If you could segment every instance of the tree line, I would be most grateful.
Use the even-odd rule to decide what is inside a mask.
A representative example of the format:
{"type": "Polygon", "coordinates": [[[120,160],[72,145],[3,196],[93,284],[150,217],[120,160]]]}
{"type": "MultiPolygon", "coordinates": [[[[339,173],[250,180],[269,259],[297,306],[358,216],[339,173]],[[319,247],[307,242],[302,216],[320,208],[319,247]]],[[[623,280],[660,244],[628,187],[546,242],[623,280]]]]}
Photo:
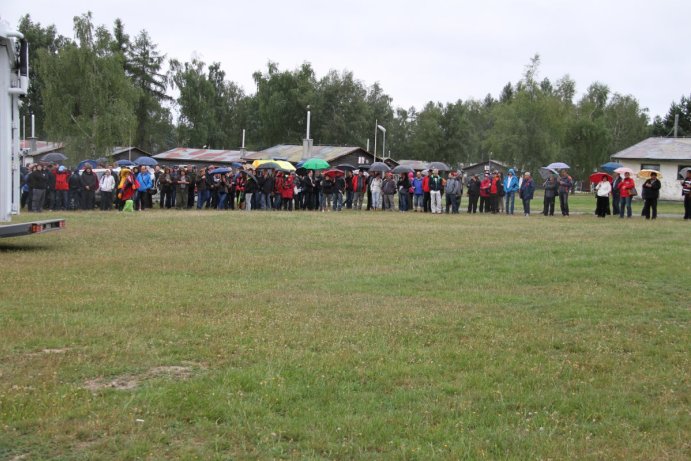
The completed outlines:
{"type": "Polygon", "coordinates": [[[615,93],[605,83],[593,82],[576,101],[576,83],[567,75],[555,81],[540,77],[540,55],[533,56],[518,81],[507,83],[498,95],[445,103],[429,101],[422,109],[393,107],[393,101],[378,82],[368,85],[357,79],[351,71],[331,71],[319,78],[308,62],[293,70],[282,70],[277,63],[269,62],[266,68],[252,74],[257,90],[250,95],[229,78],[219,62],[208,64],[197,58],[184,62],[163,55],[145,29],[131,37],[120,19],[115,20],[112,28],[94,25],[91,12],[74,18],[74,40],[59,34],[54,25],[44,27],[25,14],[18,27],[30,43],[31,87],[20,114],[25,117],[35,114],[36,137],[66,142],[66,152],[74,159],[108,156],[114,146],[137,146],[154,154],[178,146],[224,149],[239,148],[242,130],[246,130],[249,150],[262,149],[277,144],[300,144],[306,132],[306,111],[309,106],[313,121],[311,134],[315,144],[363,146],[374,137],[375,121],[387,128],[387,152],[395,159],[439,160],[452,164],[469,164],[492,158],[522,169],[534,169],[559,160],[571,164],[575,175],[582,178],[616,152],[652,135],[669,136],[676,114],[680,116],[679,135],[691,135],[691,95],[672,105],[667,115],[651,121],[646,109],[641,107],[634,96],[615,93]]]}

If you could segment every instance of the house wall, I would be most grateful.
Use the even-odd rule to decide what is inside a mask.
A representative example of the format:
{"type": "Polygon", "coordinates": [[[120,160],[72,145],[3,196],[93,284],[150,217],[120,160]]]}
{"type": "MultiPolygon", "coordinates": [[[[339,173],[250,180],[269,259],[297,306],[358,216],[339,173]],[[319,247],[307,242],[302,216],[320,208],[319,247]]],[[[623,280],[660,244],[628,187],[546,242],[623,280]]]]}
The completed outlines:
{"type": "MultiPolygon", "coordinates": [[[[686,165],[681,161],[675,161],[645,160],[617,159],[617,161],[626,167],[630,168],[634,171],[638,172],[643,164],[659,163],[662,176],[660,180],[662,186],[660,190],[660,199],[665,200],[683,201],[682,192],[681,181],[677,179],[678,170],[680,165],[686,165]]],[[[641,193],[643,184],[645,180],[634,177],[638,192],[641,193]]]]}

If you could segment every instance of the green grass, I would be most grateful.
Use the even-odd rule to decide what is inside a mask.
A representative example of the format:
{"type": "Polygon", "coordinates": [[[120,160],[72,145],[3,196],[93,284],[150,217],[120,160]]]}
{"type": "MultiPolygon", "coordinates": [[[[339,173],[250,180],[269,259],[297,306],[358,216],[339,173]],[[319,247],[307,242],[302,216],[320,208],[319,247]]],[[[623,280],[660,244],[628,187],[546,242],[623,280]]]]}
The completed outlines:
{"type": "MultiPolygon", "coordinates": [[[[687,459],[691,456],[689,402],[689,267],[689,223],[678,219],[599,220],[587,214],[566,218],[368,213],[258,213],[158,211],[131,214],[67,213],[67,228],[55,234],[0,240],[0,459],[518,459],[687,459]]],[[[575,197],[573,207],[591,207],[595,200],[575,197]]]]}

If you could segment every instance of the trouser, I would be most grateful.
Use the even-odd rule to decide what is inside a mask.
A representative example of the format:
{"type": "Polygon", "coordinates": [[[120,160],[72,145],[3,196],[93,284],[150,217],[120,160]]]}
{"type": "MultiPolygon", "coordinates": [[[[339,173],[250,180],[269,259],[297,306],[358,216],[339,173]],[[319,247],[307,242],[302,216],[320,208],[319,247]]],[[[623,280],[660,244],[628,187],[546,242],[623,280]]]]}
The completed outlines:
{"type": "Polygon", "coordinates": [[[609,206],[609,197],[607,196],[597,196],[596,215],[599,217],[605,217],[607,213],[609,206]]]}
{"type": "Polygon", "coordinates": [[[409,195],[407,191],[403,190],[399,193],[399,211],[403,211],[404,212],[408,210],[408,199],[409,195]]]}
{"type": "Polygon", "coordinates": [[[632,214],[632,206],[631,208],[632,197],[621,197],[620,202],[620,211],[619,215],[622,219],[624,216],[625,210],[628,218],[631,218],[632,214]]]}
{"type": "Polygon", "coordinates": [[[479,211],[481,213],[486,213],[490,211],[489,206],[489,197],[486,197],[480,196],[480,200],[479,211]]]}
{"type": "Polygon", "coordinates": [[[55,200],[53,204],[53,210],[59,210],[57,209],[66,210],[69,203],[69,190],[56,190],[55,193],[55,200]]]}
{"type": "Polygon", "coordinates": [[[95,192],[92,190],[86,190],[82,192],[82,201],[83,209],[86,210],[93,210],[95,203],[95,192]]]}
{"type": "Polygon", "coordinates": [[[620,211],[620,194],[612,194],[612,213],[614,216],[619,215],[620,211]]]}
{"type": "Polygon", "coordinates": [[[342,209],[343,203],[343,196],[341,191],[337,191],[333,193],[333,208],[331,208],[335,211],[339,211],[342,209]]]}
{"type": "Polygon", "coordinates": [[[361,190],[360,192],[354,192],[353,208],[356,209],[361,210],[363,202],[364,194],[361,190]]]}
{"type": "Polygon", "coordinates": [[[447,214],[451,212],[451,213],[455,214],[459,212],[458,198],[458,194],[451,194],[447,193],[446,196],[446,206],[445,210],[447,214]]]}
{"type": "Polygon", "coordinates": [[[531,199],[522,199],[523,206],[523,210],[525,215],[530,215],[530,203],[531,199]]]}
{"type": "Polygon", "coordinates": [[[515,192],[507,192],[505,198],[506,203],[505,206],[505,210],[506,214],[514,214],[515,196],[515,192]]]}
{"type": "Polygon", "coordinates": [[[468,196],[469,202],[467,209],[468,213],[476,213],[477,211],[477,207],[479,195],[470,195],[468,196]]]}
{"type": "Polygon", "coordinates": [[[351,189],[346,191],[346,197],[345,206],[348,210],[353,208],[353,201],[354,193],[351,189]]]}
{"type": "Polygon", "coordinates": [[[250,192],[245,192],[245,211],[251,211],[252,209],[252,199],[254,194],[250,192]]]}
{"type": "Polygon", "coordinates": [[[691,193],[688,193],[688,194],[684,196],[684,208],[685,212],[684,215],[684,219],[687,220],[691,219],[691,193]]]}
{"type": "Polygon", "coordinates": [[[568,216],[569,214],[568,193],[569,192],[561,192],[559,193],[560,205],[560,209],[563,216],[568,216]]]}
{"type": "Polygon", "coordinates": [[[642,215],[647,219],[651,219],[651,209],[652,211],[652,219],[656,219],[657,215],[657,203],[658,199],[656,198],[644,199],[644,205],[642,211],[642,215]]]}
{"type": "Polygon", "coordinates": [[[371,194],[372,199],[371,200],[371,204],[372,204],[371,208],[376,210],[380,207],[381,203],[381,192],[379,191],[372,191],[371,194]]]}
{"type": "Polygon", "coordinates": [[[47,189],[46,192],[45,205],[45,209],[54,209],[55,197],[55,190],[53,189],[47,189]]]}
{"type": "Polygon", "coordinates": [[[544,201],[543,214],[546,216],[552,216],[554,215],[555,203],[555,197],[544,197],[544,201]]]}
{"type": "Polygon", "coordinates": [[[283,198],[281,199],[282,203],[282,209],[285,211],[293,211],[293,200],[288,198],[283,198]]]}
{"type": "Polygon", "coordinates": [[[382,205],[383,210],[393,211],[394,201],[394,195],[392,194],[384,194],[383,197],[383,207],[382,205]]]}
{"type": "Polygon", "coordinates": [[[489,200],[490,202],[490,211],[493,213],[498,213],[499,211],[499,205],[500,201],[499,199],[500,197],[496,194],[492,195],[491,194],[489,200]]]}
{"type": "Polygon", "coordinates": [[[81,209],[81,191],[79,190],[74,189],[69,191],[69,196],[68,209],[72,210],[76,210],[81,209]]]}
{"type": "Polygon", "coordinates": [[[46,189],[32,189],[32,206],[31,211],[36,212],[43,212],[43,206],[45,201],[46,189]]]}
{"type": "Polygon", "coordinates": [[[146,191],[138,190],[137,190],[134,196],[134,209],[137,210],[144,210],[146,205],[145,199],[146,191]]]}
{"type": "Polygon", "coordinates": [[[194,208],[195,200],[194,186],[192,185],[188,185],[187,196],[188,197],[187,204],[187,208],[191,209],[194,208]]]}
{"type": "Polygon", "coordinates": [[[372,194],[371,190],[368,189],[367,194],[367,208],[365,208],[369,211],[371,208],[372,210],[372,194]]]}
{"type": "Polygon", "coordinates": [[[419,210],[417,209],[424,210],[424,195],[414,195],[413,198],[413,204],[415,211],[419,210]]]}
{"type": "Polygon", "coordinates": [[[112,209],[113,199],[113,192],[111,191],[101,191],[101,196],[100,209],[103,211],[107,211],[112,209]]]}
{"type": "Polygon", "coordinates": [[[439,191],[430,191],[430,209],[432,213],[436,213],[439,214],[442,212],[441,203],[441,192],[439,191]]]}
{"type": "Polygon", "coordinates": [[[431,199],[430,192],[424,192],[424,212],[430,212],[431,210],[431,199]]]}
{"type": "Polygon", "coordinates": [[[185,208],[188,202],[188,195],[187,197],[188,189],[186,188],[176,187],[176,208],[179,209],[185,208]]]}

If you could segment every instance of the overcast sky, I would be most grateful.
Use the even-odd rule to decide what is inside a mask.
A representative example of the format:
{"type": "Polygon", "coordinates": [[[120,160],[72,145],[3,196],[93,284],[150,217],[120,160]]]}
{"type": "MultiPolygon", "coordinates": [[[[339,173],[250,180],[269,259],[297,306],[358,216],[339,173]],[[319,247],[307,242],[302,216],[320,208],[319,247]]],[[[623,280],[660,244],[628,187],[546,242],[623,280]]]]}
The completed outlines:
{"type": "Polygon", "coordinates": [[[595,80],[607,84],[612,92],[633,95],[653,116],[666,114],[671,103],[691,94],[691,57],[687,54],[691,43],[691,0],[538,0],[520,1],[498,0],[399,0],[393,1],[359,0],[272,0],[214,1],[110,0],[88,1],[2,0],[1,17],[15,27],[21,16],[29,12],[33,21],[44,25],[55,24],[59,33],[73,38],[72,17],[92,10],[95,24],[111,27],[115,18],[121,18],[130,37],[145,28],[162,53],[185,62],[195,55],[207,63],[219,61],[228,78],[242,86],[247,94],[256,92],[251,73],[265,70],[269,60],[279,63],[280,70],[294,69],[306,61],[311,63],[319,79],[331,69],[349,70],[368,86],[378,81],[397,107],[421,109],[429,100],[445,103],[499,94],[505,83],[518,81],[531,57],[539,52],[542,63],[539,78],[547,77],[554,82],[567,73],[575,80],[579,96],[595,80]]]}

